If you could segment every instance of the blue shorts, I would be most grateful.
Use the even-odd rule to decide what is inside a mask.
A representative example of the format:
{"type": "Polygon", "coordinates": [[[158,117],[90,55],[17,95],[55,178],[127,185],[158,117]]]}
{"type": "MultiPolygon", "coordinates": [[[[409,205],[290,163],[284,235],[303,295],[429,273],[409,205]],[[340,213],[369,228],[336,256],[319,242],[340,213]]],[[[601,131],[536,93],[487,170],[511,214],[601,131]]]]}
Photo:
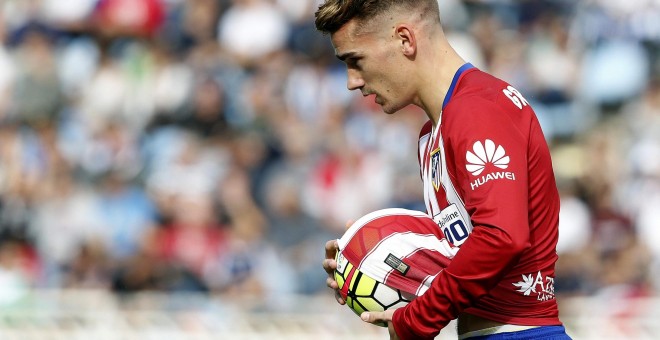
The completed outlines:
{"type": "Polygon", "coordinates": [[[567,334],[564,326],[542,326],[526,330],[513,332],[500,333],[489,335],[470,337],[465,340],[572,340],[567,334]]]}

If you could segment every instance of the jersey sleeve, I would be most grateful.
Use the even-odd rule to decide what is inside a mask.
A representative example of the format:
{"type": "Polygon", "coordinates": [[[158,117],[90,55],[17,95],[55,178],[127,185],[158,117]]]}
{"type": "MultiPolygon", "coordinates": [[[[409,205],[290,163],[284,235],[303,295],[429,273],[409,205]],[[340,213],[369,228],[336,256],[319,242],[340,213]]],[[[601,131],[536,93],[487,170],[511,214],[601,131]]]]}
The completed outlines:
{"type": "Polygon", "coordinates": [[[492,289],[515,263],[522,252],[529,247],[527,153],[529,138],[524,126],[530,127],[524,117],[529,115],[529,107],[525,107],[518,112],[506,112],[495,102],[475,97],[468,97],[452,102],[454,106],[452,115],[443,119],[442,130],[448,170],[455,188],[463,199],[473,226],[472,232],[448,267],[436,277],[428,291],[403,308],[396,310],[393,318],[394,326],[401,339],[431,339],[451,320],[455,319],[465,309],[472,306],[492,289]]]}

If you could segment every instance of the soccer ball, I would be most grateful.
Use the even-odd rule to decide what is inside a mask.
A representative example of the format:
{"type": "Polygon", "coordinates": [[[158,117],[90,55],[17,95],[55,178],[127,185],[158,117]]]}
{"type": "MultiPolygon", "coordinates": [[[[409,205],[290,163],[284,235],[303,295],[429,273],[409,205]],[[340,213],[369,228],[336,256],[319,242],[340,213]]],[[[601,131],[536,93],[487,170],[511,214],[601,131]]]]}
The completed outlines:
{"type": "Polygon", "coordinates": [[[347,306],[359,316],[366,311],[381,311],[402,307],[428,290],[435,277],[448,266],[458,249],[447,241],[442,231],[433,219],[425,213],[411,210],[393,208],[375,211],[360,218],[353,224],[338,241],[339,249],[336,256],[337,268],[333,276],[338,283],[340,296],[346,301],[347,306]]]}
{"type": "MultiPolygon", "coordinates": [[[[403,307],[415,298],[415,296],[390,287],[377,281],[361,272],[342,255],[339,251],[336,258],[337,262],[337,268],[334,275],[339,287],[340,294],[349,308],[359,316],[366,311],[376,311],[381,312],[391,308],[396,308],[403,307]]],[[[388,327],[386,323],[378,323],[379,326],[388,327]]]]}

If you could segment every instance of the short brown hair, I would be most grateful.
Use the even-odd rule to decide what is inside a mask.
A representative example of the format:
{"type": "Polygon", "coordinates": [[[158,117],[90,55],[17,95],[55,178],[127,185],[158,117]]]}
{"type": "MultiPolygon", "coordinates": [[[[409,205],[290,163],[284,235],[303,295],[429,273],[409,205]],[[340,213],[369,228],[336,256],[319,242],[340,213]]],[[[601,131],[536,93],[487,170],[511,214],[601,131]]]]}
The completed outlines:
{"type": "Polygon", "coordinates": [[[425,15],[432,15],[439,23],[439,10],[437,0],[326,0],[319,8],[315,14],[316,19],[315,23],[317,30],[326,33],[333,33],[340,29],[343,25],[353,19],[357,19],[361,21],[367,21],[392,9],[397,7],[401,10],[418,10],[425,15]]]}

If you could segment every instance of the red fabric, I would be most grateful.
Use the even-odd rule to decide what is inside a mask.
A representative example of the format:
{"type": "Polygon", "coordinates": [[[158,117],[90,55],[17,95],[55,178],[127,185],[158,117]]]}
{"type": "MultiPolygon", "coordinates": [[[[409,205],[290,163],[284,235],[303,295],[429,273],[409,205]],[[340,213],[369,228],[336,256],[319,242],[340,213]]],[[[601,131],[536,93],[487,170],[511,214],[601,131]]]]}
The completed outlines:
{"type": "MultiPolygon", "coordinates": [[[[463,73],[450,100],[443,111],[439,133],[435,141],[444,151],[446,169],[452,185],[450,190],[441,185],[432,197],[427,197],[427,207],[444,209],[452,203],[463,205],[469,216],[473,230],[448,267],[438,275],[427,292],[405,307],[394,311],[394,326],[401,339],[419,339],[432,338],[450,321],[464,311],[498,322],[523,325],[560,325],[553,286],[554,266],[557,259],[556,251],[559,202],[549,151],[539,124],[531,107],[513,93],[508,84],[474,68],[463,73]],[[486,162],[482,172],[476,175],[468,170],[468,151],[475,153],[476,143],[488,140],[504,149],[507,157],[505,169],[497,167],[491,162],[486,162]],[[451,191],[455,191],[459,199],[455,202],[449,202],[451,191]]],[[[427,162],[431,157],[425,155],[419,158],[427,162]]],[[[438,215],[440,211],[428,211],[432,215],[438,215]]]]}

